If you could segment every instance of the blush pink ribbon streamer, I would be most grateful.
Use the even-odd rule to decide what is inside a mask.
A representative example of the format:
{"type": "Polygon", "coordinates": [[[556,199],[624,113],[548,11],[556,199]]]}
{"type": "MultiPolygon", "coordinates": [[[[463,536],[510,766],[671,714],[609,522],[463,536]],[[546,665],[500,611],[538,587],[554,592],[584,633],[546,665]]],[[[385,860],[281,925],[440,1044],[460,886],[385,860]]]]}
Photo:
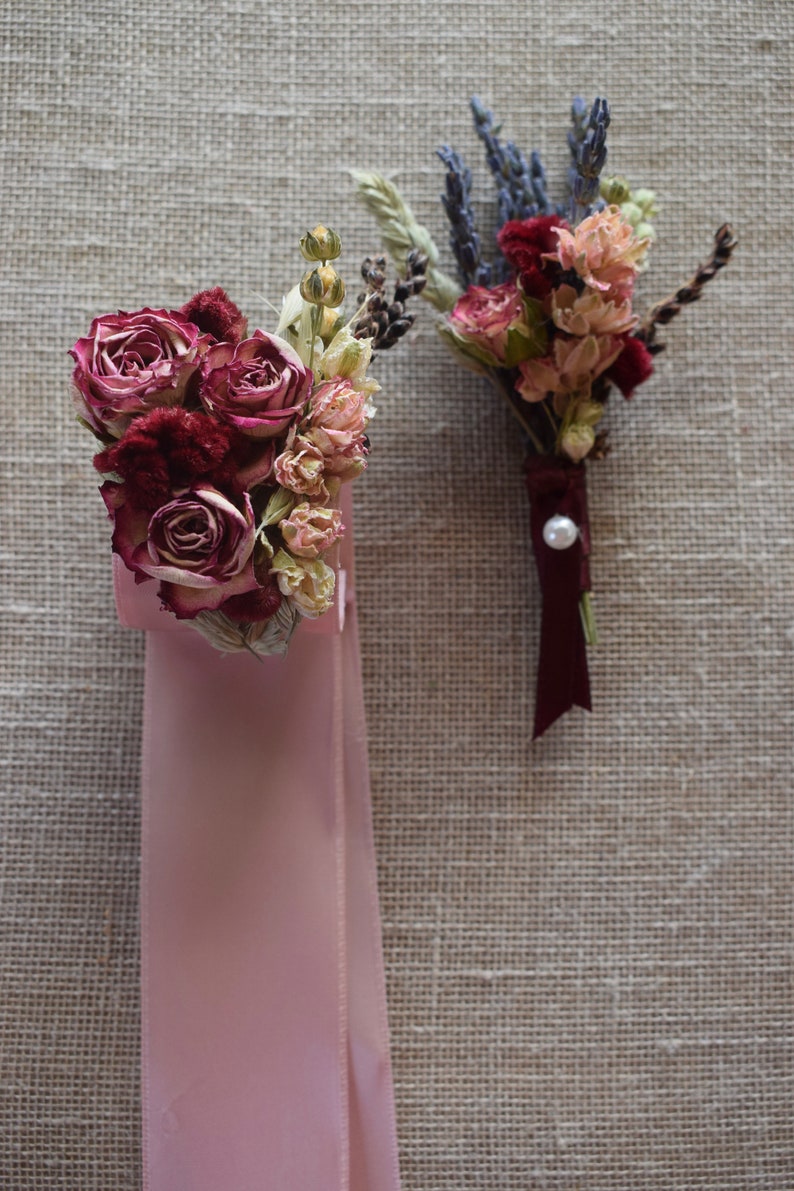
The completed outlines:
{"type": "Polygon", "coordinates": [[[142,786],[142,869],[141,880],[144,1191],[400,1191],[356,615],[352,587],[352,532],[349,527],[339,575],[337,608],[316,622],[301,623],[284,659],[219,654],[198,634],[159,609],[155,583],[137,586],[121,563],[114,559],[118,613],[122,624],[147,630],[142,786]]]}

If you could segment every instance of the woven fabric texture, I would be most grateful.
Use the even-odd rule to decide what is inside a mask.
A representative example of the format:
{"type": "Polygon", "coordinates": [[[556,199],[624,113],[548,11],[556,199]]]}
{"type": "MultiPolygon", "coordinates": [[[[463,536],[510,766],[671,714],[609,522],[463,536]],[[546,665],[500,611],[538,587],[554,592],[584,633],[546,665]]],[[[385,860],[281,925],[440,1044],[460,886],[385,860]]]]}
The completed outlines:
{"type": "Polygon", "coordinates": [[[31,0],[0,6],[3,234],[1,346],[3,788],[0,857],[0,1185],[10,1191],[135,1191],[139,1188],[138,797],[143,641],[114,620],[108,530],[91,465],[91,441],[72,419],[67,350],[97,312],[181,304],[197,289],[221,283],[255,322],[271,318],[258,295],[278,300],[301,268],[295,238],[321,219],[341,231],[348,277],[379,243],[373,224],[353,199],[348,167],[390,170],[446,251],[436,147],[447,140],[469,158],[487,241],[491,186],[466,107],[473,90],[500,114],[509,137],[542,151],[553,189],[563,185],[570,96],[609,96],[611,168],[659,192],[658,242],[639,294],[650,302],[666,296],[708,253],[715,228],[730,219],[741,242],[732,266],[669,328],[654,378],[632,400],[609,409],[613,453],[589,473],[595,603],[603,644],[590,652],[595,711],[571,713],[534,746],[530,741],[540,607],[518,445],[506,412],[487,387],[447,358],[424,306],[408,341],[379,362],[382,386],[369,473],[357,484],[358,582],[401,1153],[406,1191],[785,1191],[794,1185],[792,1010],[792,819],[794,616],[792,333],[792,6],[784,0],[702,0],[690,5],[459,0],[189,3],[31,0]]]}

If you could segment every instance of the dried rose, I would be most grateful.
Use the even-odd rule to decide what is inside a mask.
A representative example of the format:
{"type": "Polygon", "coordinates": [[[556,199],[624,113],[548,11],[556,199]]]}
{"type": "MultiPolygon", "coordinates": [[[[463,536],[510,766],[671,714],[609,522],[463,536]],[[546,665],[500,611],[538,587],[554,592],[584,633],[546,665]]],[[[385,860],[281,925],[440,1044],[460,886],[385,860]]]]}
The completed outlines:
{"type": "Polygon", "coordinates": [[[320,385],[315,391],[312,397],[308,429],[306,435],[320,450],[326,459],[329,472],[334,472],[334,458],[344,455],[356,455],[362,458],[365,452],[364,437],[371,414],[367,393],[354,387],[349,380],[339,379],[320,385]]]}
{"type": "Polygon", "coordinates": [[[280,523],[280,529],[289,550],[293,555],[306,558],[315,558],[327,550],[341,535],[344,529],[339,510],[302,502],[294,508],[288,517],[280,523]]]}
{"type": "Polygon", "coordinates": [[[191,618],[201,611],[215,609],[229,597],[247,592],[257,586],[251,561],[255,537],[254,514],[247,492],[237,504],[211,486],[196,485],[176,497],[150,515],[124,499],[123,486],[108,481],[102,488],[102,494],[114,519],[113,547],[130,569],[140,575],[161,580],[160,598],[181,618],[191,618]]]}
{"type": "Polygon", "coordinates": [[[277,579],[280,590],[305,618],[316,619],[330,608],[333,601],[335,585],[335,576],[333,570],[325,563],[320,560],[296,558],[284,550],[279,550],[272,561],[271,568],[277,579]]]}
{"type": "Polygon", "coordinates": [[[490,289],[479,286],[470,286],[458,300],[449,316],[449,320],[454,330],[466,339],[480,346],[495,357],[498,362],[504,363],[510,329],[527,332],[525,309],[521,295],[514,282],[506,282],[490,289]]]}
{"type": "Polygon", "coordinates": [[[284,488],[296,493],[327,498],[329,494],[325,481],[325,458],[319,447],[303,435],[295,435],[294,428],[290,431],[284,451],[275,460],[274,471],[277,482],[284,488]]]}
{"type": "Polygon", "coordinates": [[[209,341],[198,328],[180,313],[145,308],[136,312],[102,316],[93,320],[87,337],[79,339],[70,353],[75,361],[73,376],[76,406],[81,416],[100,437],[119,438],[133,418],[156,407],[182,405],[185,399],[187,387],[196,373],[209,341]]]}
{"type": "Polygon", "coordinates": [[[573,422],[563,434],[561,441],[562,450],[574,463],[578,463],[589,454],[595,442],[595,432],[592,426],[586,423],[573,422]]]}
{"type": "Polygon", "coordinates": [[[622,350],[606,372],[606,378],[617,386],[625,398],[631,398],[636,387],[646,381],[653,372],[653,359],[644,342],[634,336],[626,336],[622,342],[622,350]]]}
{"type": "Polygon", "coordinates": [[[257,329],[253,336],[235,345],[224,343],[211,346],[204,362],[204,379],[201,390],[201,399],[206,409],[220,420],[233,426],[245,435],[256,439],[271,438],[283,433],[301,413],[311,390],[312,375],[291,346],[275,336],[257,329]]]}

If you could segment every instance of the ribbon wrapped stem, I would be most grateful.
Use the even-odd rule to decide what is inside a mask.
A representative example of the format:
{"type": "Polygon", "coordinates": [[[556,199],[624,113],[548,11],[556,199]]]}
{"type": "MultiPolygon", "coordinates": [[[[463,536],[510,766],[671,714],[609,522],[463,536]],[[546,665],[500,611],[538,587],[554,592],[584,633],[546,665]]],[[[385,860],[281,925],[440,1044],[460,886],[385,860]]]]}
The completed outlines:
{"type": "Polygon", "coordinates": [[[575,705],[590,711],[591,707],[585,636],[580,613],[580,597],[590,590],[589,560],[590,542],[587,506],[585,465],[572,463],[556,455],[529,455],[525,464],[526,482],[531,504],[531,534],[543,600],[540,650],[538,664],[533,738],[537,739],[562,715],[575,705]],[[579,529],[576,540],[565,549],[554,549],[544,541],[544,527],[553,516],[569,517],[579,529]]]}

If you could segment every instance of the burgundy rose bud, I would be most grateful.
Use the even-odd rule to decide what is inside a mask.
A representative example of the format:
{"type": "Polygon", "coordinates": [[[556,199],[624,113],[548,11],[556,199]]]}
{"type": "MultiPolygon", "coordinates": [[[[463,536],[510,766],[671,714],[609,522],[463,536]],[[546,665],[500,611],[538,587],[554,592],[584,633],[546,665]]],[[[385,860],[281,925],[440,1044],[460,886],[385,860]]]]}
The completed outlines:
{"type": "Polygon", "coordinates": [[[119,438],[134,417],[160,406],[176,406],[184,403],[188,386],[197,371],[209,341],[182,313],[145,308],[136,312],[102,316],[93,320],[88,336],[78,340],[70,352],[76,363],[73,375],[77,411],[100,437],[119,438]]]}
{"type": "Polygon", "coordinates": [[[555,252],[558,242],[554,228],[567,228],[568,224],[556,215],[536,217],[521,221],[507,221],[497,235],[497,242],[504,257],[516,271],[523,291],[527,296],[542,299],[550,293],[554,285],[555,266],[543,260],[544,254],[555,252]]]}
{"type": "Polygon", "coordinates": [[[636,337],[626,336],[622,350],[605,374],[606,379],[615,384],[626,399],[630,399],[636,387],[645,382],[654,371],[652,357],[644,342],[636,337]]]}
{"type": "Polygon", "coordinates": [[[94,458],[94,466],[102,473],[114,472],[125,481],[125,498],[140,508],[152,512],[168,501],[175,490],[187,488],[199,480],[212,480],[216,486],[232,483],[235,472],[235,459],[231,451],[232,432],[202,411],[187,411],[181,407],[157,409],[134,420],[122,438],[94,458]]]}
{"type": "Polygon", "coordinates": [[[256,588],[244,594],[230,597],[218,609],[236,623],[256,623],[269,620],[278,610],[284,598],[275,582],[270,582],[268,585],[256,588]]]}
{"type": "Polygon", "coordinates": [[[182,314],[217,342],[226,341],[236,344],[245,336],[247,329],[247,322],[240,310],[221,287],[214,287],[195,294],[181,309],[182,314]]]}
{"type": "Polygon", "coordinates": [[[312,375],[293,348],[276,336],[257,330],[254,335],[236,345],[218,344],[210,348],[204,362],[204,379],[201,390],[201,399],[208,412],[251,438],[272,438],[286,431],[302,412],[311,391],[312,375]]]}

